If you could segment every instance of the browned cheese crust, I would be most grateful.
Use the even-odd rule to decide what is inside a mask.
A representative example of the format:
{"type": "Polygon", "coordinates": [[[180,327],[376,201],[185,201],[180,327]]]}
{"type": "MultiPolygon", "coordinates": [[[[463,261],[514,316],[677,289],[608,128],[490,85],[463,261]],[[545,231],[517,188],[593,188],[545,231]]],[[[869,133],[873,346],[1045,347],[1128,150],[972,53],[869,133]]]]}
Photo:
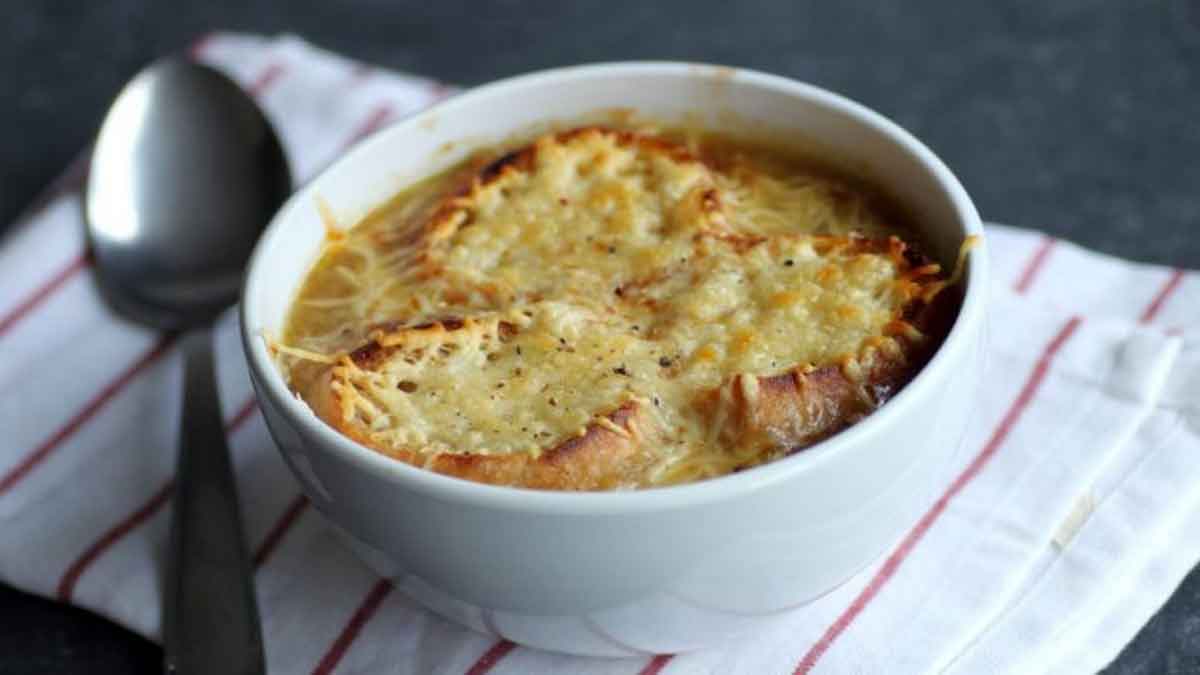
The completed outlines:
{"type": "MultiPolygon", "coordinates": [[[[317,415],[347,437],[395,459],[440,473],[479,482],[502,485],[517,485],[536,489],[591,490],[617,487],[637,463],[637,456],[644,443],[639,422],[639,404],[628,402],[603,416],[617,429],[598,423],[589,424],[583,434],[565,440],[539,454],[517,453],[490,455],[466,452],[422,452],[418,449],[397,448],[377,442],[346,412],[350,407],[333,384],[338,365],[325,369],[312,383],[304,397],[317,415]]],[[[369,369],[390,357],[394,350],[373,341],[350,353],[349,358],[358,368],[369,369]]],[[[462,330],[463,322],[456,319],[447,319],[431,324],[423,324],[409,330],[424,331],[462,330]]]]}
{"type": "MultiPolygon", "coordinates": [[[[539,438],[527,450],[494,452],[381,439],[376,429],[384,415],[363,402],[359,381],[404,358],[410,363],[435,363],[452,379],[463,353],[499,354],[511,349],[527,328],[505,311],[507,290],[489,282],[471,282],[459,296],[447,291],[444,299],[451,309],[440,316],[400,316],[372,327],[359,347],[347,350],[298,390],[317,415],[345,436],[395,459],[439,473],[484,483],[562,490],[595,490],[656,485],[648,473],[659,458],[659,449],[680,434],[655,411],[659,399],[631,394],[615,398],[591,412],[591,421],[555,438],[539,438]],[[487,310],[470,304],[468,297],[484,298],[487,310]]],[[[717,381],[687,393],[689,413],[713,426],[709,438],[737,457],[728,470],[740,470],[803,449],[849,426],[876,410],[910,380],[943,340],[960,302],[944,271],[897,237],[835,233],[804,236],[804,246],[845,266],[868,256],[884,260],[896,270],[892,286],[900,295],[891,317],[877,333],[861,339],[854,350],[821,362],[780,363],[764,372],[724,372],[717,381]]],[[[713,172],[720,169],[696,151],[656,136],[592,127],[563,132],[488,162],[475,163],[452,179],[442,198],[406,222],[372,236],[376,246],[402,252],[417,281],[445,275],[447,243],[476,222],[478,203],[490,185],[536,169],[539,152],[556,142],[560,147],[599,134],[620,147],[713,172]]],[[[651,340],[674,329],[656,313],[667,284],[712,259],[736,260],[752,255],[781,264],[788,253],[777,253],[792,234],[742,233],[729,225],[729,200],[714,186],[690,190],[671,207],[699,223],[689,236],[695,255],[598,293],[619,307],[640,307],[650,325],[634,326],[639,338],[651,340]]],[[[664,354],[650,361],[661,366],[655,377],[668,378],[684,359],[703,360],[703,349],[688,357],[664,354]]],[[[587,315],[598,322],[615,320],[601,312],[587,315]]],[[[417,385],[403,380],[392,388],[415,389],[417,385]]]]}

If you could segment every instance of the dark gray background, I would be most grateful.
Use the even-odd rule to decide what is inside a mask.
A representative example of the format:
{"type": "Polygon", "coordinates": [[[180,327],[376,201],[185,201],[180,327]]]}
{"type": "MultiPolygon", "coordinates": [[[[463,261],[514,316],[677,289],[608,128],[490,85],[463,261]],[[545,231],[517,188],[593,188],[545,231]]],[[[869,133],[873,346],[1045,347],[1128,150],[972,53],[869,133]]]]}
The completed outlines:
{"type": "MultiPolygon", "coordinates": [[[[589,61],[640,58],[691,59],[757,68],[813,82],[850,96],[888,115],[928,143],[962,179],[985,218],[1044,230],[1120,256],[1200,268],[1200,237],[1194,236],[1200,203],[1200,0],[967,2],[645,2],[417,2],[406,0],[333,0],[293,5],[263,0],[213,0],[190,7],[146,0],[8,4],[0,34],[0,127],[7,136],[0,165],[0,223],[9,223],[87,142],[112,96],[124,80],[155,56],[181,48],[202,33],[219,28],[273,33],[288,31],[360,59],[468,85],[537,68],[589,61]]],[[[0,673],[149,673],[158,670],[158,648],[83,612],[41,601],[0,586],[0,673]]],[[[1200,673],[1200,572],[1193,572],[1163,610],[1145,628],[1111,668],[1120,673],[1200,673]]]]}

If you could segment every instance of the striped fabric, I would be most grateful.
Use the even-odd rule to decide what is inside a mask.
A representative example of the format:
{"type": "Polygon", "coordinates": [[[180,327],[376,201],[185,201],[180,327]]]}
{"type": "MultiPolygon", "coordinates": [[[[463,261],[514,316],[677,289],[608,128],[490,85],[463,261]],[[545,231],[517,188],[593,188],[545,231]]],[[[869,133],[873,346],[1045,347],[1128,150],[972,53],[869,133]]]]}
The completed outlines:
{"type": "MultiPolygon", "coordinates": [[[[221,317],[216,332],[220,388],[257,581],[269,666],[276,673],[387,672],[485,673],[1090,672],[1106,664],[1156,610],[1200,557],[1200,346],[1200,277],[1187,272],[1120,261],[1028,231],[992,226],[987,237],[994,277],[988,372],[971,429],[940,496],[889,554],[828,595],[734,644],[689,654],[604,661],[546,654],[462,629],[429,614],[354,559],[314,517],[274,448],[253,401],[232,312],[221,317]]],[[[83,236],[79,190],[88,166],[86,152],[0,241],[0,388],[0,579],[31,592],[87,607],[154,639],[159,631],[159,591],[172,482],[181,368],[174,340],[117,318],[100,302],[83,236]]],[[[303,180],[382,125],[433,103],[451,90],[431,80],[377,71],[293,39],[215,33],[193,46],[194,57],[224,70],[254,95],[279,131],[295,173],[303,180]]]]}

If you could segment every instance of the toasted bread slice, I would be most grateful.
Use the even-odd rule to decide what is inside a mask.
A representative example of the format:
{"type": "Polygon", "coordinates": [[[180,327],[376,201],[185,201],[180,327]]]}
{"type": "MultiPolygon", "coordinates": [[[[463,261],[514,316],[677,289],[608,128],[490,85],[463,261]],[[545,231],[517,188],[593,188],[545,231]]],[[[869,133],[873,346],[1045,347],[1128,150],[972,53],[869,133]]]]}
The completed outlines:
{"type": "Polygon", "coordinates": [[[352,439],[402,461],[472,481],[547,489],[588,490],[648,486],[692,480],[743,469],[811,445],[871,413],[907,382],[940,340],[956,307],[944,273],[897,237],[780,229],[784,218],[755,201],[743,168],[735,177],[684,146],[633,132],[586,128],[542,137],[533,144],[451,176],[442,196],[375,230],[350,231],[379,255],[362,266],[377,275],[365,300],[357,297],[358,343],[327,351],[331,365],[292,370],[292,384],[321,418],[352,439]]]}
{"type": "MultiPolygon", "coordinates": [[[[354,351],[312,381],[304,396],[316,413],[346,436],[395,458],[439,472],[483,482],[552,489],[596,489],[622,486],[645,460],[638,457],[645,449],[643,410],[637,400],[626,400],[590,419],[572,414],[573,433],[555,439],[542,425],[521,435],[530,439],[525,447],[482,447],[480,415],[467,415],[453,406],[438,406],[436,399],[463,385],[452,378],[455,372],[467,371],[479,377],[467,385],[496,392],[499,384],[521,377],[506,366],[489,367],[500,353],[516,351],[518,330],[513,324],[492,317],[481,319],[449,319],[378,333],[371,342],[354,351]],[[470,443],[470,452],[461,452],[446,439],[470,443]],[[422,406],[421,397],[430,397],[433,401],[422,406]]],[[[487,401],[502,408],[501,415],[517,415],[522,400],[491,395],[487,401]]]]}

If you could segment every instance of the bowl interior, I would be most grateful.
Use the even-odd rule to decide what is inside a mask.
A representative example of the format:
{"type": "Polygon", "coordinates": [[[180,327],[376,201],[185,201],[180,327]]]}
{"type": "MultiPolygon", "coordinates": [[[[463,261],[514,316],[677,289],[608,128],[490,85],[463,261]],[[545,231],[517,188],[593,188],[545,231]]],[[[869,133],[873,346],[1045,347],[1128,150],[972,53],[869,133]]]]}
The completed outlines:
{"type": "MultiPolygon", "coordinates": [[[[316,421],[288,392],[282,377],[274,368],[260,335],[280,335],[291,302],[320,250],[326,227],[322,214],[347,228],[409,183],[450,166],[483,145],[500,142],[548,123],[569,122],[616,109],[630,109],[657,120],[682,122],[730,132],[784,139],[880,186],[909,211],[933,257],[951,266],[965,237],[983,232],[976,211],[957,180],[927,148],[889,121],[859,105],[821,89],[774,76],[722,67],[669,63],[626,63],[567,68],[524,76],[475,89],[392,126],[364,142],[299,191],[288,202],[269,226],[252,258],[243,299],[242,316],[248,358],[260,381],[260,390],[297,415],[316,421]]],[[[968,268],[966,297],[958,322],[981,313],[984,255],[972,255],[968,268]]],[[[812,461],[838,440],[837,436],[815,448],[761,468],[812,461]]],[[[921,382],[920,375],[890,403],[843,434],[871,425],[872,418],[884,414],[921,382]]],[[[700,484],[743,479],[757,470],[700,484]]],[[[952,348],[957,328],[941,349],[952,348]]],[[[466,490],[491,488],[473,484],[466,490]]],[[[937,357],[925,369],[937,367],[937,357]]]]}

